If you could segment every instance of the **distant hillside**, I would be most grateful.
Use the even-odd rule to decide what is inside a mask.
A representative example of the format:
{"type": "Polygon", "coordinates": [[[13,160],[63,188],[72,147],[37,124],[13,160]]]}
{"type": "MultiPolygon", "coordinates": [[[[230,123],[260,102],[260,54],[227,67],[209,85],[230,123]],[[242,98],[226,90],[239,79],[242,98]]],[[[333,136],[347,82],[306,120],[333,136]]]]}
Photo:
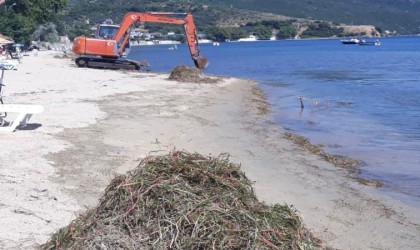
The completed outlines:
{"type": "Polygon", "coordinates": [[[392,32],[395,30],[398,34],[409,34],[420,33],[420,19],[416,13],[420,13],[420,0],[398,0],[394,1],[386,0],[352,0],[351,5],[346,1],[320,0],[315,1],[307,0],[124,0],[103,0],[99,1],[91,0],[68,0],[68,7],[62,18],[68,25],[75,26],[73,22],[84,22],[89,21],[90,24],[101,22],[109,18],[118,23],[126,12],[132,11],[139,12],[160,11],[183,12],[192,12],[199,28],[216,26],[221,27],[236,27],[243,26],[250,22],[256,22],[264,20],[287,20],[298,29],[298,36],[316,20],[323,20],[338,29],[343,28],[341,35],[335,32],[330,32],[331,36],[356,35],[375,35],[382,31],[388,30],[392,32]],[[354,25],[372,25],[368,27],[350,28],[341,24],[354,25]]]}
{"type": "Polygon", "coordinates": [[[384,30],[396,31],[401,34],[420,34],[420,0],[357,0],[347,1],[325,0],[209,0],[199,0],[198,2],[223,5],[229,8],[244,9],[267,12],[300,18],[324,20],[349,24],[360,25],[369,24],[380,27],[384,30]]]}

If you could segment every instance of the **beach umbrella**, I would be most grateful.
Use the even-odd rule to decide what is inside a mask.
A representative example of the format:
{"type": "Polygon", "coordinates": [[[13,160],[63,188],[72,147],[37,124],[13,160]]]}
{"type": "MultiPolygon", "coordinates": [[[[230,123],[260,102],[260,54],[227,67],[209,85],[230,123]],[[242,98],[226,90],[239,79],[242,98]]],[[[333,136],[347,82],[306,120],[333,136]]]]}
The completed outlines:
{"type": "Polygon", "coordinates": [[[11,38],[4,36],[0,34],[0,45],[13,44],[14,42],[11,38]]]}

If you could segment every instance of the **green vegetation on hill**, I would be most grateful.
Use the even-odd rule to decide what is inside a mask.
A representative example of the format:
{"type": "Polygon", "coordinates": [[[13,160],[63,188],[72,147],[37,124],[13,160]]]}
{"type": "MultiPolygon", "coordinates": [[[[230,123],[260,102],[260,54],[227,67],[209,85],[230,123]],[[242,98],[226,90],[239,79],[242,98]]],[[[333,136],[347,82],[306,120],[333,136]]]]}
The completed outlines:
{"type": "MultiPolygon", "coordinates": [[[[88,35],[88,24],[91,25],[110,19],[117,23],[119,23],[124,14],[131,11],[138,12],[163,11],[166,12],[192,12],[197,26],[200,33],[205,33],[207,38],[215,41],[236,40],[252,34],[256,36],[260,39],[269,39],[274,36],[278,39],[291,39],[297,36],[306,37],[322,37],[358,35],[362,35],[361,33],[351,34],[345,32],[328,21],[321,24],[314,24],[314,21],[287,17],[276,14],[258,12],[251,10],[241,9],[242,6],[224,5],[230,2],[212,1],[206,2],[198,0],[170,1],[153,1],[149,0],[139,1],[125,1],[124,4],[114,1],[105,0],[100,2],[95,1],[88,4],[86,0],[69,0],[65,15],[63,15],[63,20],[68,26],[68,35],[72,38],[78,35],[88,35]],[[311,29],[305,34],[301,34],[308,26],[311,29]],[[328,32],[324,29],[329,29],[328,32]]],[[[147,23],[144,27],[151,32],[161,32],[163,33],[171,31],[177,34],[183,34],[182,27],[147,23]]],[[[249,1],[243,1],[245,7],[249,1]]],[[[177,37],[181,40],[181,35],[177,37]]],[[[260,2],[264,4],[265,0],[260,2]]]]}
{"type": "MultiPolygon", "coordinates": [[[[355,0],[351,1],[319,0],[315,1],[301,0],[176,0],[163,0],[159,1],[143,0],[112,1],[108,0],[97,1],[75,0],[69,0],[69,18],[89,17],[93,20],[108,18],[119,20],[122,14],[128,11],[163,11],[190,12],[194,13],[199,26],[218,24],[222,19],[224,23],[233,24],[247,18],[250,14],[243,11],[254,11],[277,14],[291,17],[358,25],[368,24],[380,27],[384,30],[395,31],[400,34],[415,34],[420,33],[420,20],[417,15],[420,11],[420,0],[355,0]]],[[[250,16],[258,22],[259,14],[250,16]]]]}
{"type": "MultiPolygon", "coordinates": [[[[313,1],[303,0],[176,0],[103,0],[99,1],[77,0],[42,0],[38,1],[20,0],[6,0],[5,4],[0,6],[0,33],[12,37],[19,42],[27,42],[33,39],[33,34],[36,28],[49,22],[54,23],[59,35],[67,35],[71,38],[81,35],[89,35],[91,26],[109,19],[118,24],[126,12],[150,12],[154,11],[177,12],[192,12],[199,31],[207,34],[207,38],[219,41],[227,39],[233,40],[253,34],[264,40],[276,35],[279,40],[297,37],[317,37],[367,35],[390,32],[397,34],[420,34],[420,20],[417,15],[420,11],[420,0],[354,0],[350,3],[346,1],[322,0],[313,1]],[[374,25],[377,31],[358,31],[342,29],[343,26],[338,24],[359,25],[374,25]]],[[[179,27],[151,24],[146,24],[146,29],[163,32],[170,31],[181,34],[183,28],[179,27]]]]}
{"type": "Polygon", "coordinates": [[[57,18],[57,13],[61,11],[66,5],[67,0],[40,0],[36,1],[24,0],[6,0],[4,4],[0,5],[0,34],[12,37],[19,42],[27,42],[33,39],[32,35],[40,25],[45,25],[50,22],[60,23],[57,18]]]}
{"type": "Polygon", "coordinates": [[[329,23],[325,22],[321,22],[317,21],[309,25],[307,29],[302,33],[302,38],[324,37],[342,36],[343,32],[343,28],[336,28],[330,25],[329,23]]]}
{"type": "Polygon", "coordinates": [[[224,5],[229,8],[244,9],[279,14],[298,18],[313,19],[344,23],[358,25],[370,24],[378,27],[382,27],[385,30],[395,31],[400,34],[420,34],[420,20],[419,16],[420,10],[420,0],[357,0],[347,1],[325,0],[228,0],[200,0],[196,2],[224,5]]]}

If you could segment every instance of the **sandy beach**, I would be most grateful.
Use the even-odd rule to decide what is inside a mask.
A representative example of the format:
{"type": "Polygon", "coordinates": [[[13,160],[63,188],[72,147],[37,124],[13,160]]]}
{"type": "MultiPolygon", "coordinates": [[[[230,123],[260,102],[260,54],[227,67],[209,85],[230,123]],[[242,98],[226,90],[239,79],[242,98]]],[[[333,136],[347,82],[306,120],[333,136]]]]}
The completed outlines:
{"type": "Polygon", "coordinates": [[[95,205],[111,179],[118,173],[124,173],[138,164],[143,157],[152,154],[164,154],[174,149],[215,156],[229,152],[231,161],[239,163],[249,178],[254,181],[257,195],[261,201],[293,205],[301,214],[306,225],[331,247],[341,249],[417,249],[420,244],[420,208],[408,206],[380,193],[380,189],[363,185],[350,178],[347,170],[338,168],[303,149],[284,137],[286,130],[274,123],[266,112],[267,104],[252,81],[229,78],[217,84],[180,83],[168,80],[168,75],[156,73],[77,68],[71,60],[54,51],[40,51],[38,55],[30,54],[24,57],[17,70],[5,72],[4,103],[44,105],[44,112],[33,116],[27,129],[18,130],[12,133],[1,133],[0,164],[0,249],[35,249],[60,228],[66,225],[80,213],[95,205]]]}

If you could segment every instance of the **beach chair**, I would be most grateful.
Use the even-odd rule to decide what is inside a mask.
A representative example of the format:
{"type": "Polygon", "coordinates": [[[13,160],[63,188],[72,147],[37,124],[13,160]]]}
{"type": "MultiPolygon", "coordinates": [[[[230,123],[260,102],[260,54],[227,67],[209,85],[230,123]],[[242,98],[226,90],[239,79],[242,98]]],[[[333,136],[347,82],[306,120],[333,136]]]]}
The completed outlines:
{"type": "MultiPolygon", "coordinates": [[[[0,105],[4,104],[3,101],[3,94],[2,96],[3,90],[3,86],[6,86],[3,84],[4,74],[4,70],[6,70],[8,69],[4,64],[0,63],[0,105]]],[[[0,112],[0,126],[3,126],[5,122],[5,117],[7,117],[7,113],[3,112],[4,113],[0,112]]]]}
{"type": "Polygon", "coordinates": [[[44,108],[40,105],[32,105],[12,104],[0,104],[0,113],[7,113],[10,118],[10,114],[15,114],[15,119],[11,122],[7,122],[4,118],[0,118],[0,132],[11,132],[15,131],[18,126],[25,127],[33,114],[37,114],[43,112],[44,108]]]}
{"type": "Polygon", "coordinates": [[[4,87],[3,81],[4,75],[4,71],[6,68],[5,69],[1,63],[0,66],[0,72],[1,70],[0,77],[0,104],[3,104],[2,93],[3,85],[4,87]]]}
{"type": "Polygon", "coordinates": [[[7,70],[17,70],[19,63],[18,61],[14,60],[0,60],[0,69],[7,70]]]}
{"type": "Polygon", "coordinates": [[[4,75],[4,71],[10,68],[3,67],[0,63],[0,72],[1,70],[0,77],[0,132],[11,132],[15,131],[18,126],[22,126],[22,127],[26,126],[28,121],[29,121],[33,114],[41,113],[45,109],[40,105],[31,105],[9,104],[4,104],[3,99],[2,92],[4,84],[3,83],[4,75]],[[14,121],[10,122],[6,121],[6,117],[11,114],[14,114],[14,121]]]}

